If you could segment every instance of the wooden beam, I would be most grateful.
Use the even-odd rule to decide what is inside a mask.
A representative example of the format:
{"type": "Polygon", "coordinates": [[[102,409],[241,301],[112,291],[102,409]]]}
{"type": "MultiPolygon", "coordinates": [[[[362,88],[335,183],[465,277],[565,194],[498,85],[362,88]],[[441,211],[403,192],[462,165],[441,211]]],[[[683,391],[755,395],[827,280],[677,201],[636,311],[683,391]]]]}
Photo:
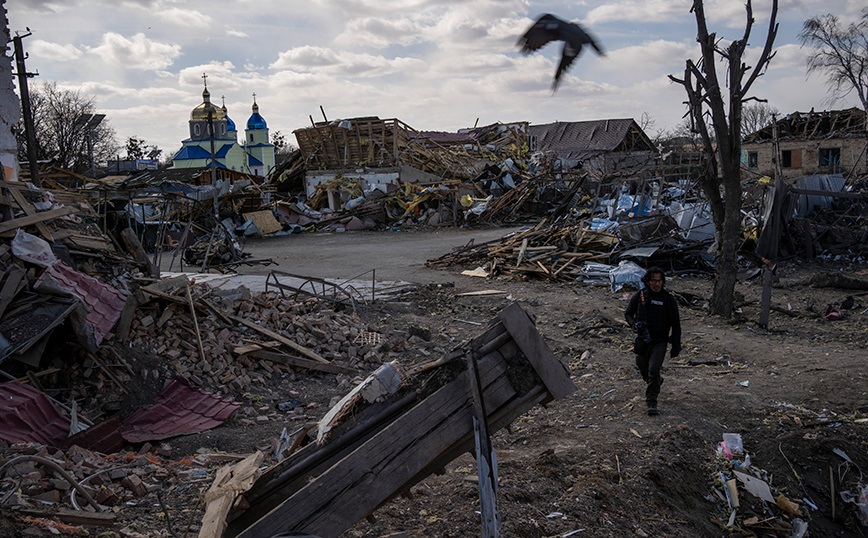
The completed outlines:
{"type": "Polygon", "coordinates": [[[75,209],[68,207],[62,207],[14,219],[8,221],[0,222],[0,233],[9,231],[50,220],[75,213],[75,209]]]}
{"type": "MultiPolygon", "coordinates": [[[[9,188],[9,193],[26,215],[33,215],[37,214],[36,209],[29,203],[21,192],[16,188],[9,188]]],[[[43,236],[46,241],[53,244],[54,240],[52,230],[43,222],[37,222],[36,227],[43,236]]]]}
{"type": "Polygon", "coordinates": [[[566,368],[554,355],[536,330],[532,321],[517,303],[513,303],[497,314],[499,318],[536,371],[552,395],[557,399],[564,398],[576,390],[575,386],[569,378],[569,372],[565,372],[566,368]]]}
{"type": "Polygon", "coordinates": [[[4,314],[6,309],[12,301],[19,290],[19,286],[26,273],[25,269],[16,267],[8,272],[7,278],[0,292],[0,317],[4,314]]]}
{"type": "Polygon", "coordinates": [[[233,321],[241,324],[282,343],[283,344],[307,357],[324,364],[331,364],[331,363],[313,351],[305,347],[300,345],[276,332],[261,326],[249,320],[233,315],[226,316],[233,321]]]}
{"type": "Polygon", "coordinates": [[[316,371],[338,374],[354,375],[361,372],[357,369],[331,364],[324,364],[314,360],[291,356],[281,353],[272,352],[260,349],[250,351],[243,354],[260,359],[270,360],[275,362],[316,371]]]}
{"type": "Polygon", "coordinates": [[[133,229],[128,227],[121,232],[121,236],[128,250],[139,263],[145,264],[149,269],[149,275],[154,278],[160,279],[160,270],[149,258],[133,229]]]}
{"type": "Polygon", "coordinates": [[[18,513],[34,517],[51,519],[55,518],[59,519],[62,523],[69,525],[104,526],[113,526],[116,521],[116,515],[108,512],[89,512],[82,510],[74,510],[63,508],[52,508],[49,510],[43,510],[32,508],[18,508],[18,513]]]}

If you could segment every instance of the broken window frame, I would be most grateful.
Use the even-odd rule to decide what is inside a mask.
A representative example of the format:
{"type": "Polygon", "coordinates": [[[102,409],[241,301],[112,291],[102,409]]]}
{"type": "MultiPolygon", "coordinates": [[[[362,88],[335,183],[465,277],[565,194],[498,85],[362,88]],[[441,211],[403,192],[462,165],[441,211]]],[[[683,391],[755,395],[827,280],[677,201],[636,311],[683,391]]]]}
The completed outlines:
{"type": "Polygon", "coordinates": [[[841,167],[841,147],[834,147],[826,148],[820,147],[818,150],[818,167],[824,168],[828,167],[837,170],[841,167]]]}
{"type": "Polygon", "coordinates": [[[781,150],[781,168],[798,169],[802,168],[801,149],[788,149],[786,150],[781,150]]]}
{"type": "Polygon", "coordinates": [[[747,162],[749,168],[758,168],[758,152],[753,151],[749,152],[748,151],[747,162]]]}

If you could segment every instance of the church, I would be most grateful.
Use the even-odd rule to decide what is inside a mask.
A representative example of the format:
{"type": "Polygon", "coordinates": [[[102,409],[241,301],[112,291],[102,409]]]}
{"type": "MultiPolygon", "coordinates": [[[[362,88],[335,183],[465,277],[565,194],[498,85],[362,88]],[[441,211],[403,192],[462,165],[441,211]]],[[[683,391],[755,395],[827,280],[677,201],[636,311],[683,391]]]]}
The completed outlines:
{"type": "Polygon", "coordinates": [[[182,141],[182,148],[173,156],[173,168],[194,168],[211,166],[212,140],[211,132],[213,128],[213,149],[216,166],[259,176],[265,176],[273,169],[275,162],[274,147],[269,140],[269,132],[266,121],[260,114],[255,98],[252,107],[252,113],[248,120],[243,140],[239,144],[236,126],[229,116],[224,102],[220,108],[212,104],[206,82],[203,97],[203,102],[191,111],[189,123],[189,138],[182,141]]]}

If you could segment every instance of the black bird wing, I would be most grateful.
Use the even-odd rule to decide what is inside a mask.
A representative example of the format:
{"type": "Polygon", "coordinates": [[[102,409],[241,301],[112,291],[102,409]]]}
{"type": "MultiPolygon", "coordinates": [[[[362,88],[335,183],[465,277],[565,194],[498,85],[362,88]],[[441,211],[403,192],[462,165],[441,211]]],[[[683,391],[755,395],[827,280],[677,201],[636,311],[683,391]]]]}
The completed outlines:
{"type": "Polygon", "coordinates": [[[569,23],[549,14],[544,14],[536,21],[518,41],[517,45],[521,47],[520,53],[528,54],[539,49],[550,42],[563,39],[563,30],[569,23]]]}
{"type": "Polygon", "coordinates": [[[552,91],[556,90],[561,78],[562,74],[568,69],[575,59],[580,53],[583,46],[581,42],[575,44],[565,40],[563,48],[562,54],[552,85],[552,91]]]}

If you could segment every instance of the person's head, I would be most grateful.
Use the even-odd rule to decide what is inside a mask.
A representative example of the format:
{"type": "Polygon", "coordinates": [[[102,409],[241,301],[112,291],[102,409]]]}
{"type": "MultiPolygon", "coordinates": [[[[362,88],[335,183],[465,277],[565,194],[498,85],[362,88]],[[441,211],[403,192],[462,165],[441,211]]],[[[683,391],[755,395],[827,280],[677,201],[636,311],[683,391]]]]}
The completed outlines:
{"type": "Polygon", "coordinates": [[[642,281],[651,291],[656,293],[662,290],[665,280],[665,274],[663,270],[657,267],[653,267],[648,269],[643,277],[642,281]]]}

